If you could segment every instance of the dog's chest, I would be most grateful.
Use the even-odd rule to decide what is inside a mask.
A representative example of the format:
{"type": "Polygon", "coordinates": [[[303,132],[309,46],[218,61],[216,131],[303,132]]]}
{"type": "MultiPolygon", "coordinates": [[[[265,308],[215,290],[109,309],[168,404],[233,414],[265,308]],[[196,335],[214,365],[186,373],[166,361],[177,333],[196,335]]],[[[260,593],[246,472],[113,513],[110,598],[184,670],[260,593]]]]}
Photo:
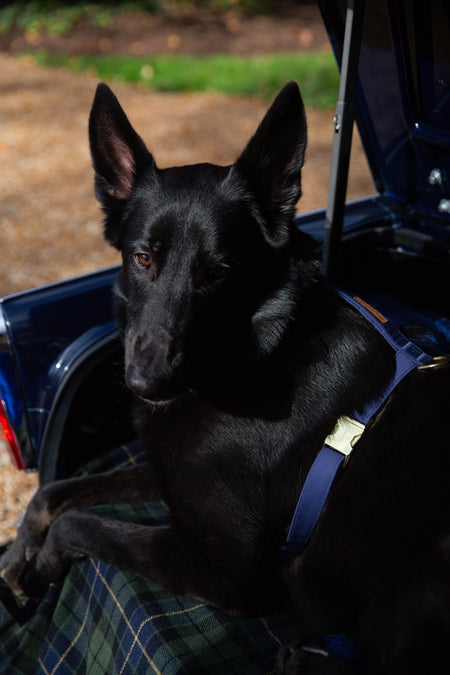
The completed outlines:
{"type": "MultiPolygon", "coordinates": [[[[149,460],[165,485],[176,492],[190,491],[194,485],[201,491],[216,489],[229,492],[234,491],[243,480],[252,485],[261,493],[268,475],[273,472],[291,448],[301,445],[302,437],[301,426],[292,411],[278,416],[236,414],[236,410],[224,411],[194,398],[184,406],[166,410],[156,414],[141,413],[138,418],[138,432],[148,452],[149,460]]],[[[295,452],[299,458],[301,453],[295,452]]]]}

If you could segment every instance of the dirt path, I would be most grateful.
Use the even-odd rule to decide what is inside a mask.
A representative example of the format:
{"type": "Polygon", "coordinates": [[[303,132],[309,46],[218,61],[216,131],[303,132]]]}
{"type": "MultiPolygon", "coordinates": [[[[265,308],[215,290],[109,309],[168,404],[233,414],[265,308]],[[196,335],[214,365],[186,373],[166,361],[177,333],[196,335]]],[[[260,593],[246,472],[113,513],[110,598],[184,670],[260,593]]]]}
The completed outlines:
{"type": "MultiPolygon", "coordinates": [[[[0,277],[0,296],[86,272],[118,262],[118,255],[102,241],[100,211],[93,194],[91,169],[87,141],[87,119],[97,81],[92,78],[62,71],[36,67],[30,58],[21,60],[0,52],[0,232],[1,236],[0,277]]],[[[208,161],[223,164],[231,163],[240,152],[265,112],[267,103],[258,98],[232,97],[216,94],[159,94],[121,84],[114,87],[130,118],[153,152],[160,166],[208,161]]],[[[303,185],[304,194],[299,209],[305,211],[326,205],[333,111],[308,110],[309,140],[303,185]]],[[[15,518],[27,502],[37,482],[35,475],[25,475],[6,465],[0,443],[0,543],[13,535],[15,518]]],[[[352,162],[349,197],[358,197],[374,190],[358,138],[356,137],[352,162]]]]}

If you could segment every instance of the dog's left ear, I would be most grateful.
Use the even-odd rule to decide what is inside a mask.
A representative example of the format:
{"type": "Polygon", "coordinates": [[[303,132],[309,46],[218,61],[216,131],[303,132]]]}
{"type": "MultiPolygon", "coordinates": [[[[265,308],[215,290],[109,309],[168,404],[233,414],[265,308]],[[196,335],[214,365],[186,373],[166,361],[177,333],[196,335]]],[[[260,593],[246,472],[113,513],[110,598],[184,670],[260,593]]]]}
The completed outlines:
{"type": "Polygon", "coordinates": [[[295,82],[290,82],[282,90],[275,99],[244,151],[237,161],[233,169],[243,177],[262,205],[266,221],[263,228],[264,234],[270,244],[278,247],[287,243],[295,214],[295,206],[301,195],[301,171],[307,139],[307,131],[305,111],[298,86],[295,82]]]}

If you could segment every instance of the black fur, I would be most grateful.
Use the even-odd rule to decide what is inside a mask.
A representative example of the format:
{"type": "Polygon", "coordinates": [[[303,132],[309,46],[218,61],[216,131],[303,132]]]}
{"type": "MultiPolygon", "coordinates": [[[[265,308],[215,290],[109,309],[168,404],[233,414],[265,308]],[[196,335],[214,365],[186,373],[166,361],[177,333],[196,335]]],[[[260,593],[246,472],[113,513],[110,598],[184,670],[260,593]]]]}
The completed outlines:
{"type": "MultiPolygon", "coordinates": [[[[98,87],[90,119],[90,136],[97,196],[105,213],[105,238],[123,252],[123,268],[115,291],[117,314],[124,336],[126,381],[136,395],[136,423],[139,437],[148,451],[148,466],[117,474],[65,481],[44,487],[34,498],[16,542],[3,557],[4,574],[12,586],[44,585],[61,575],[68,560],[60,552],[82,553],[115,563],[168,586],[174,592],[204,598],[230,613],[251,614],[279,610],[292,599],[330,631],[346,632],[360,648],[370,673],[449,673],[450,666],[446,638],[450,630],[449,603],[450,543],[448,421],[450,417],[449,368],[410,373],[367,429],[340,480],[336,484],[306,552],[284,566],[279,555],[307,471],[338,417],[360,407],[382,391],[394,371],[393,353],[371,325],[317,282],[314,266],[302,260],[302,240],[293,221],[306,142],[305,113],[297,86],[292,82],[282,90],[237,162],[229,168],[205,164],[160,170],[106,84],[98,87]],[[174,518],[165,528],[123,524],[96,516],[81,509],[93,503],[165,498],[174,518]]],[[[278,668],[287,672],[345,672],[345,668],[323,654],[294,647],[281,651],[278,668]]]]}

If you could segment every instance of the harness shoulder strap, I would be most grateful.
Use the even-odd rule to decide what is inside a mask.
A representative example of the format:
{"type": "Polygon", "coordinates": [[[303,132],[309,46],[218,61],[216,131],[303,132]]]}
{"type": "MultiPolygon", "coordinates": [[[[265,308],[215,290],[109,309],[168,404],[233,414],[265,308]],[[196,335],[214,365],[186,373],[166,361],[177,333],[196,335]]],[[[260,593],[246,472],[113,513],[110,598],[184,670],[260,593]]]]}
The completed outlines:
{"type": "Polygon", "coordinates": [[[434,359],[414,344],[380,313],[358,297],[349,295],[343,291],[327,283],[327,287],[360,312],[378,331],[388,342],[395,351],[396,367],[393,378],[381,396],[367,403],[362,410],[353,412],[349,418],[340,418],[334,431],[325,440],[324,446],[317,456],[307,476],[297,504],[285,544],[282,548],[283,559],[289,560],[302,552],[306,546],[318,521],[336,476],[361,436],[367,423],[379,410],[401,380],[412,370],[418,366],[423,366],[431,363],[434,359]],[[359,429],[355,429],[355,425],[359,425],[359,429]]]}

